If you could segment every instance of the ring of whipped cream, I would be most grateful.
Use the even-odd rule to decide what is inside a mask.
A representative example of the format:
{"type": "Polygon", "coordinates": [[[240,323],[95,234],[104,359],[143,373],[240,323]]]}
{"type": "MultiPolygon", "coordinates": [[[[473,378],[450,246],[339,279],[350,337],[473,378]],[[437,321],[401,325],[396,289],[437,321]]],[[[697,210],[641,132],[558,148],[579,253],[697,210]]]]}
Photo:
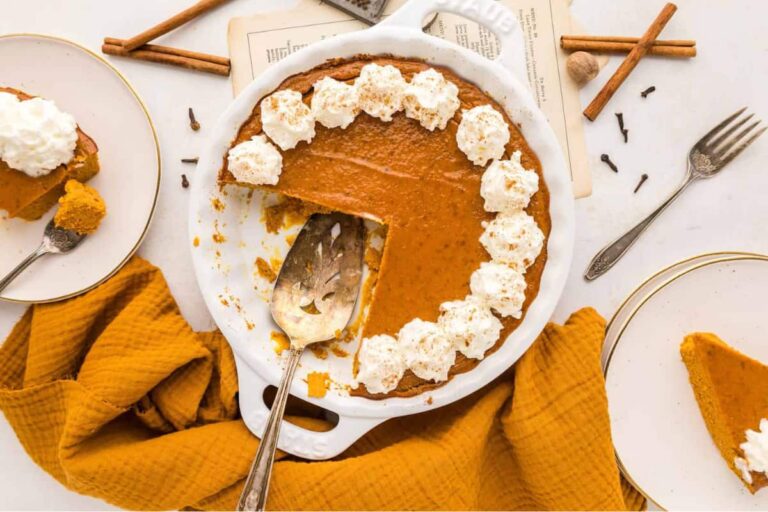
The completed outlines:
{"type": "MultiPolygon", "coordinates": [[[[499,340],[503,324],[492,311],[503,317],[521,318],[526,289],[525,272],[542,250],[545,237],[533,218],[524,211],[540,183],[536,172],[522,168],[520,151],[515,151],[509,160],[502,160],[511,133],[504,117],[489,104],[464,110],[456,135],[457,145],[474,165],[487,167],[482,175],[480,193],[485,200],[484,210],[498,214],[492,221],[483,223],[485,230],[479,240],[492,258],[470,276],[470,295],[462,299],[441,304],[438,322],[429,322],[416,318],[403,326],[396,337],[384,334],[362,339],[358,355],[358,371],[354,383],[364,384],[370,394],[387,393],[395,389],[407,369],[424,380],[439,382],[447,380],[457,352],[478,360],[499,340]]],[[[301,141],[312,143],[316,121],[328,128],[347,128],[362,111],[387,123],[400,110],[430,131],[443,130],[459,108],[458,87],[433,68],[415,74],[408,83],[397,67],[371,63],[364,66],[352,85],[327,77],[315,82],[310,106],[304,104],[302,93],[288,89],[275,92],[261,101],[261,119],[264,133],[233,147],[228,154],[228,168],[238,180],[256,185],[275,185],[283,168],[280,150],[291,150],[301,141]]]]}

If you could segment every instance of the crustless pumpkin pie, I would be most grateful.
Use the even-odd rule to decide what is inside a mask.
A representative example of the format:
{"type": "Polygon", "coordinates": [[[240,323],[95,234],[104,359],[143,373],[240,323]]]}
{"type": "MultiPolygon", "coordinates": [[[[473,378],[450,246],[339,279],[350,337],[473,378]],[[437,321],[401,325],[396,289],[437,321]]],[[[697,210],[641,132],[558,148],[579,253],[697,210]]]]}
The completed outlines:
{"type": "MultiPolygon", "coordinates": [[[[96,143],[78,127],[76,145],[73,158],[68,162],[57,167],[47,174],[37,177],[31,176],[11,167],[0,158],[0,210],[5,210],[11,218],[21,218],[27,220],[37,220],[55,204],[64,192],[65,184],[72,179],[82,182],[88,181],[99,172],[98,151],[96,143]]],[[[0,92],[13,94],[23,101],[29,100],[33,97],[16,89],[0,87],[0,92]]]]}
{"type": "Polygon", "coordinates": [[[760,423],[768,416],[768,366],[746,356],[725,343],[712,333],[693,333],[686,337],[680,348],[682,358],[688,370],[691,385],[708,430],[714,442],[728,466],[742,481],[747,488],[753,493],[768,484],[764,468],[750,467],[750,450],[755,449],[762,451],[766,448],[764,436],[768,428],[760,423]]]}
{"type": "MultiPolygon", "coordinates": [[[[315,84],[327,77],[350,84],[360,77],[362,67],[372,64],[396,67],[407,81],[428,69],[436,70],[457,87],[460,107],[443,129],[428,129],[399,111],[387,122],[363,112],[342,129],[317,125],[311,143],[303,142],[270,158],[282,158],[282,171],[276,184],[257,186],[319,207],[375,220],[388,228],[376,284],[369,305],[361,336],[368,338],[384,335],[396,336],[404,325],[417,318],[431,323],[438,320],[441,304],[466,298],[470,291],[470,276],[490,256],[480,241],[486,224],[497,216],[485,210],[480,191],[484,166],[474,164],[457,145],[457,132],[463,111],[487,105],[502,114],[511,135],[503,148],[504,158],[517,157],[524,167],[538,174],[538,190],[524,209],[546,237],[550,231],[549,198],[539,161],[515,125],[497,103],[480,89],[448,68],[429,65],[423,62],[387,56],[359,56],[352,59],[330,61],[311,70],[289,77],[279,86],[278,91],[298,91],[306,104],[310,105],[315,84]]],[[[445,383],[423,379],[409,369],[389,393],[370,393],[363,384],[351,393],[371,398],[387,396],[411,396],[445,383]]],[[[547,257],[545,245],[524,274],[525,294],[521,316],[536,294],[547,257]]],[[[262,100],[240,128],[229,150],[264,133],[262,100]]],[[[507,315],[502,319],[501,335],[487,353],[494,351],[522,320],[507,315]]],[[[450,376],[472,369],[479,361],[458,353],[450,369],[450,376]]],[[[220,183],[255,187],[236,178],[229,168],[226,157],[218,178],[220,183]]]]}

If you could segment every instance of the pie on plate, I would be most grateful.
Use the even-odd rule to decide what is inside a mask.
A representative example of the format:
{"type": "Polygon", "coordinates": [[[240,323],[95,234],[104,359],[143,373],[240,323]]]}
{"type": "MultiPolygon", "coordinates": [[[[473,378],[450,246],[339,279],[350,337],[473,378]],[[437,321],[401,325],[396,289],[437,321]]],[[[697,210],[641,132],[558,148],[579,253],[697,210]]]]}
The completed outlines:
{"type": "Polygon", "coordinates": [[[693,333],[686,337],[680,348],[680,353],[689,373],[690,382],[709,433],[729,468],[739,477],[752,494],[768,484],[768,479],[765,474],[768,451],[768,373],[768,366],[739,352],[711,333],[693,333]]]}
{"type": "Polygon", "coordinates": [[[376,221],[387,228],[375,285],[368,304],[355,366],[358,377],[366,372],[365,359],[370,356],[383,367],[394,368],[400,364],[398,352],[406,344],[411,347],[394,379],[374,387],[363,379],[351,394],[366,397],[412,396],[445,383],[451,376],[473,369],[481,359],[494,351],[521,322],[527,308],[536,296],[547,256],[546,240],[550,230],[549,197],[539,161],[503,108],[483,91],[448,68],[391,56],[361,56],[334,60],[286,79],[278,89],[258,102],[232,142],[219,174],[219,183],[270,190],[319,209],[339,211],[376,221]],[[486,342],[479,347],[448,336],[454,319],[473,326],[486,342]],[[337,108],[316,111],[313,99],[319,92],[337,108]],[[509,277],[515,289],[499,288],[493,272],[509,277]],[[495,178],[502,185],[498,195],[482,191],[495,178]],[[511,192],[535,182],[519,202],[511,192]],[[256,166],[240,165],[247,160],[260,163],[256,166]],[[502,123],[505,137],[493,123],[502,123]]]}
{"type": "MultiPolygon", "coordinates": [[[[55,205],[64,192],[65,185],[70,179],[85,183],[99,172],[98,148],[94,141],[77,127],[77,139],[73,157],[67,162],[58,166],[47,174],[34,177],[12,167],[0,158],[0,210],[5,210],[11,218],[21,218],[27,220],[37,220],[55,205]]],[[[17,89],[0,87],[0,93],[13,94],[23,101],[31,100],[33,97],[17,89]]]]}

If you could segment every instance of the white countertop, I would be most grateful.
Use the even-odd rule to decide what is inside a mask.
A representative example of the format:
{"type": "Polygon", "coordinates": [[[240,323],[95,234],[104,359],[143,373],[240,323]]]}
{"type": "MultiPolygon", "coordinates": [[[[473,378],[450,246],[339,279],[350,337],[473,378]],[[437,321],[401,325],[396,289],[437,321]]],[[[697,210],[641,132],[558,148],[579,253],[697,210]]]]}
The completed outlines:
{"type": "MultiPolygon", "coordinates": [[[[690,60],[648,58],[642,61],[596,122],[586,124],[586,137],[593,168],[593,196],[577,201],[577,237],[572,273],[553,320],[562,321],[574,310],[590,304],[608,318],[624,297],[649,274],[675,261],[704,252],[735,250],[768,253],[768,135],[748,150],[714,180],[695,184],[608,274],[589,284],[582,279],[583,271],[595,252],[649,212],[682,180],[687,150],[706,130],[742,106],[747,106],[768,122],[768,36],[765,31],[768,3],[763,0],[677,0],[679,9],[663,33],[662,38],[696,38],[700,56],[690,60]],[[623,145],[613,112],[624,111],[631,142],[623,145]],[[610,172],[598,157],[606,151],[622,170],[618,175],[610,172]],[[631,193],[643,171],[651,177],[636,196],[631,193]],[[638,92],[653,84],[658,90],[643,101],[638,92]]],[[[197,155],[203,139],[233,96],[228,79],[114,57],[112,61],[129,78],[147,104],[159,134],[164,173],[155,220],[139,254],[161,267],[185,316],[196,329],[209,329],[214,326],[196,286],[186,240],[187,192],[179,186],[182,171],[194,176],[178,159],[197,155]],[[188,131],[186,109],[192,105],[203,128],[198,134],[188,131]]],[[[136,0],[119,10],[114,2],[99,0],[27,0],[7,2],[0,17],[0,34],[24,32],[52,34],[73,40],[98,51],[104,36],[129,37],[191,4],[189,0],[136,0]]],[[[6,421],[0,418],[0,509],[106,509],[106,503],[70,492],[36,466],[24,452],[6,421]]],[[[573,0],[573,12],[589,33],[640,36],[663,4],[663,0],[573,0]]],[[[164,37],[162,43],[226,56],[226,31],[229,18],[292,5],[294,1],[237,0],[164,37]]],[[[0,341],[26,308],[0,302],[0,341]]],[[[614,57],[596,80],[582,91],[583,104],[589,102],[622,59],[614,57]]]]}

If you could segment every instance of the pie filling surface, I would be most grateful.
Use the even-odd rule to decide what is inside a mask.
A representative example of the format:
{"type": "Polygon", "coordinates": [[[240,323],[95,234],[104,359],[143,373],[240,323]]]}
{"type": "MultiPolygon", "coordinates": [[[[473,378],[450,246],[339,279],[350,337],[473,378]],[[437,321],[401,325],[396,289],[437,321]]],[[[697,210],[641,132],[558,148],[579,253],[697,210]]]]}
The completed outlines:
{"type": "MultiPolygon", "coordinates": [[[[345,129],[328,129],[317,123],[315,136],[311,143],[301,142],[294,148],[283,152],[283,168],[277,185],[259,187],[329,209],[376,220],[386,225],[387,233],[377,280],[362,330],[363,338],[383,333],[395,336],[402,327],[415,318],[436,322],[442,302],[464,299],[469,293],[470,274],[491,258],[479,241],[484,229],[482,223],[493,219],[496,214],[485,212],[480,191],[480,182],[484,167],[475,166],[457,146],[456,135],[462,110],[490,104],[503,114],[503,109],[475,85],[462,79],[450,69],[418,61],[386,56],[360,56],[353,59],[332,61],[286,79],[277,90],[290,89],[303,93],[305,103],[310,103],[313,84],[325,76],[350,83],[358,76],[362,67],[370,62],[397,67],[406,79],[429,68],[436,69],[459,88],[460,108],[445,130],[430,131],[400,112],[389,123],[362,113],[345,129]]],[[[539,189],[526,209],[546,236],[550,233],[549,197],[538,160],[513,122],[504,114],[511,136],[504,155],[505,160],[515,151],[521,151],[523,166],[539,174],[539,189]]],[[[443,384],[426,381],[407,371],[396,389],[386,395],[369,393],[362,385],[351,393],[372,398],[388,396],[410,396],[443,384]]],[[[524,275],[527,286],[523,312],[538,293],[539,283],[547,256],[546,246],[524,275]]],[[[231,148],[262,132],[259,103],[242,126],[231,148]]],[[[469,371],[480,361],[458,354],[449,375],[469,371]]],[[[507,317],[502,319],[504,327],[499,340],[489,353],[497,348],[522,320],[507,317]]],[[[228,170],[226,157],[219,178],[220,183],[252,186],[237,181],[228,170]]]]}

